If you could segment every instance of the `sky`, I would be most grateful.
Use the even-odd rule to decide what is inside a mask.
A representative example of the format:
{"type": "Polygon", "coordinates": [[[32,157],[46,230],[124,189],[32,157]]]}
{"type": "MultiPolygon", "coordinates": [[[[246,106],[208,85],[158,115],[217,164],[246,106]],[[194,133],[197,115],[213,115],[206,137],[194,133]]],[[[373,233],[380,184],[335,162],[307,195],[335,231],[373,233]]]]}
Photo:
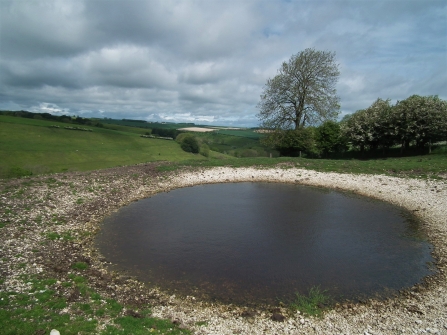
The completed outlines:
{"type": "Polygon", "coordinates": [[[90,117],[124,118],[163,122],[191,122],[199,124],[253,127],[259,125],[257,104],[267,80],[274,77],[282,63],[306,48],[335,52],[340,72],[337,88],[341,106],[340,117],[368,107],[378,98],[389,99],[394,103],[414,95],[436,95],[447,100],[447,0],[374,0],[288,0],[77,0],[0,0],[0,110],[23,110],[90,117]]]}

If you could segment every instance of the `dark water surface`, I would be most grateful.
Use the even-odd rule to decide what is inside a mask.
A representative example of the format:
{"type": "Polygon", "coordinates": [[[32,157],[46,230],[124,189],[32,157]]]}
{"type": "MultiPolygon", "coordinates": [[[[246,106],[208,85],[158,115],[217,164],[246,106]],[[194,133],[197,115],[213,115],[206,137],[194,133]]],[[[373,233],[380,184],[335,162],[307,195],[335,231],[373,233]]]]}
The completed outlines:
{"type": "Polygon", "coordinates": [[[433,261],[430,254],[431,246],[420,237],[417,221],[409,213],[385,203],[346,193],[295,185],[275,183],[228,183],[196,186],[159,194],[127,206],[105,220],[101,232],[97,238],[97,245],[106,258],[117,266],[142,280],[171,291],[229,303],[243,304],[252,303],[275,303],[293,298],[295,292],[306,293],[313,285],[328,290],[332,296],[344,298],[364,297],[386,294],[414,284],[430,273],[427,263],[433,261]]]}

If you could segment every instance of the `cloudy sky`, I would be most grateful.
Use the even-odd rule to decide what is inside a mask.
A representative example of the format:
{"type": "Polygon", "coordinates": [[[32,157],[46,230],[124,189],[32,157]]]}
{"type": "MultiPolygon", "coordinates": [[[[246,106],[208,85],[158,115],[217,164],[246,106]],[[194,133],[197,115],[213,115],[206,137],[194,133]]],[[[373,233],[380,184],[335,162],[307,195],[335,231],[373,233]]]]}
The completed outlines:
{"type": "Polygon", "coordinates": [[[337,92],[341,100],[341,116],[368,107],[378,98],[401,100],[413,94],[436,95],[447,100],[447,1],[417,0],[320,0],[306,1],[254,0],[50,0],[0,0],[0,109],[45,112],[93,117],[132,118],[156,121],[193,122],[201,124],[257,126],[257,102],[267,80],[275,75],[282,62],[306,48],[335,52],[340,70],[337,92]]]}

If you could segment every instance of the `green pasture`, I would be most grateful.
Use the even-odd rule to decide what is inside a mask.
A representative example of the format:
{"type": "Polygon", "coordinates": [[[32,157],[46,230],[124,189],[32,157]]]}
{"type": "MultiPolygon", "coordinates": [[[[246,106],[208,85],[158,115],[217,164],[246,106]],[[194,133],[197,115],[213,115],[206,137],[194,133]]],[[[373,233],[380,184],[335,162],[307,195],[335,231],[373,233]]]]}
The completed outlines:
{"type": "Polygon", "coordinates": [[[157,128],[170,129],[175,129],[187,127],[201,127],[195,125],[192,123],[170,123],[148,122],[140,120],[129,120],[107,119],[94,119],[94,120],[103,124],[111,124],[115,125],[133,127],[147,129],[157,128]]]}
{"type": "Polygon", "coordinates": [[[69,171],[81,171],[90,170],[155,161],[171,161],[198,160],[206,158],[199,155],[194,155],[184,152],[175,141],[141,138],[138,133],[128,131],[123,127],[118,130],[85,126],[6,116],[0,116],[0,177],[9,177],[34,174],[69,171]],[[63,127],[76,127],[90,129],[93,131],[67,130],[63,127]],[[49,127],[54,125],[61,128],[49,127]]]}
{"type": "Polygon", "coordinates": [[[221,134],[235,136],[244,137],[254,139],[258,139],[262,137],[263,135],[254,131],[253,129],[218,129],[218,133],[221,134]]]}
{"type": "MultiPolygon", "coordinates": [[[[403,157],[392,157],[385,159],[317,159],[278,157],[276,152],[260,145],[258,139],[247,136],[237,136],[214,132],[210,133],[193,133],[201,143],[207,144],[211,150],[208,158],[184,152],[175,141],[139,137],[148,131],[147,129],[116,124],[105,124],[104,128],[77,125],[34,119],[5,116],[0,116],[0,178],[26,176],[24,175],[69,171],[84,171],[156,161],[172,162],[161,169],[173,170],[186,165],[197,166],[257,166],[264,167],[273,166],[279,163],[286,163],[284,167],[293,166],[325,172],[383,174],[424,178],[428,176],[447,176],[447,148],[446,144],[435,147],[432,154],[428,155],[403,157]],[[93,131],[66,130],[66,126],[90,129],[93,131]],[[53,125],[61,127],[54,129],[53,125]],[[269,158],[271,152],[274,158],[269,158]]],[[[233,132],[249,135],[252,130],[227,130],[233,132]]]]}
{"type": "MultiPolygon", "coordinates": [[[[241,135],[226,134],[222,133],[222,129],[217,132],[197,133],[193,133],[201,142],[207,144],[211,150],[236,157],[242,158],[243,157],[269,157],[271,152],[273,156],[278,156],[278,154],[275,150],[267,148],[261,145],[258,138],[245,136],[250,134],[250,131],[241,131],[241,135]]],[[[239,132],[239,130],[224,130],[227,132],[239,132]]],[[[256,133],[252,133],[257,135],[256,133]]]]}
{"type": "Polygon", "coordinates": [[[224,160],[208,160],[180,162],[159,167],[159,169],[173,170],[185,165],[192,166],[206,166],[211,167],[224,165],[234,167],[244,167],[255,166],[261,168],[273,167],[279,165],[285,169],[293,167],[325,172],[349,173],[358,174],[382,174],[386,175],[416,178],[447,178],[447,145],[436,147],[432,154],[428,155],[404,157],[396,157],[384,159],[370,159],[366,160],[350,159],[314,159],[291,157],[279,157],[275,158],[259,157],[235,158],[224,160]]]}

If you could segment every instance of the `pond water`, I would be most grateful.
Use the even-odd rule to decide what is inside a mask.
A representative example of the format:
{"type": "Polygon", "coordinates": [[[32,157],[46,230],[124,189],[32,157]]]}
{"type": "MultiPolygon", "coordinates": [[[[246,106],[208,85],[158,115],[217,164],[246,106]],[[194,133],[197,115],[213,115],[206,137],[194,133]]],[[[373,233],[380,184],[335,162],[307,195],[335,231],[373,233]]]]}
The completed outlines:
{"type": "Polygon", "coordinates": [[[402,288],[412,286],[431,273],[428,264],[433,260],[430,254],[431,246],[421,236],[416,219],[408,212],[386,203],[348,193],[297,185],[276,183],[225,183],[195,186],[162,193],[126,206],[105,220],[96,241],[101,252],[117,268],[168,291],[226,303],[243,304],[275,303],[292,299],[295,292],[306,293],[312,286],[319,286],[337,299],[350,299],[392,294],[402,288]]]}

